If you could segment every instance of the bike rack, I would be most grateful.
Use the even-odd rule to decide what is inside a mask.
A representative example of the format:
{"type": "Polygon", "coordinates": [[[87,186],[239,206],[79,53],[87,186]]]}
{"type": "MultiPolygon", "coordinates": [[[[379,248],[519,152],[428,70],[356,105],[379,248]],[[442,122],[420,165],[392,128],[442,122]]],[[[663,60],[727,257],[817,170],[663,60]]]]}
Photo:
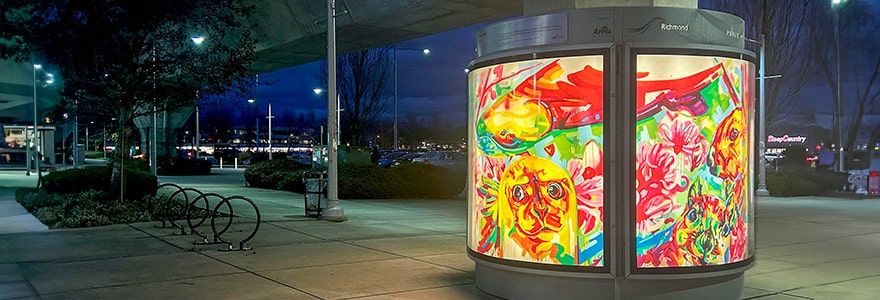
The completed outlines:
{"type": "MultiPolygon", "coordinates": [[[[209,241],[208,236],[204,233],[198,230],[197,228],[206,222],[209,216],[213,219],[219,216],[215,213],[217,212],[212,213],[213,211],[210,205],[209,197],[214,197],[219,198],[221,203],[227,198],[217,193],[206,193],[197,197],[191,202],[186,207],[187,224],[190,230],[190,233],[204,238],[202,242],[195,242],[198,244],[215,244],[220,243],[217,235],[213,235],[213,241],[209,241]],[[196,209],[201,212],[201,216],[196,223],[193,223],[196,209]],[[204,204],[204,208],[196,207],[200,200],[203,200],[204,204]]],[[[234,215],[232,212],[232,206],[227,202],[227,207],[230,212],[226,227],[227,229],[231,226],[234,215]]]]}
{"type": "Polygon", "coordinates": [[[166,220],[173,228],[181,229],[179,233],[174,231],[173,235],[186,235],[188,227],[189,233],[201,237],[203,241],[197,241],[193,244],[216,244],[223,243],[228,245],[227,249],[219,249],[223,251],[235,251],[252,250],[244,245],[253,239],[260,227],[261,215],[258,207],[254,201],[246,197],[238,195],[227,197],[217,193],[205,193],[195,188],[185,187],[172,183],[165,183],[157,186],[157,192],[163,188],[174,188],[168,197],[169,201],[161,209],[161,217],[152,213],[153,203],[148,202],[147,206],[154,218],[162,222],[161,227],[165,227],[166,220]],[[233,242],[221,236],[232,227],[233,221],[236,216],[233,209],[232,200],[246,201],[255,211],[255,225],[252,231],[244,238],[238,241],[238,248],[234,247],[233,242]],[[184,219],[186,219],[186,227],[176,222],[172,209],[175,203],[173,200],[178,196],[182,196],[184,201],[184,219]],[[198,228],[206,222],[209,216],[213,237],[210,238],[198,228]],[[211,210],[209,197],[221,199],[211,210]],[[217,218],[226,218],[226,222],[222,227],[218,228],[217,218]],[[220,210],[225,204],[227,211],[222,214],[220,210]],[[190,202],[191,194],[197,195],[190,202]],[[204,204],[203,208],[198,206],[200,202],[204,204]],[[200,210],[201,214],[197,215],[200,210]]]}
{"type": "Polygon", "coordinates": [[[215,222],[216,217],[212,217],[211,222],[211,226],[215,236],[217,238],[228,245],[228,249],[222,250],[220,251],[236,251],[251,250],[251,247],[245,247],[245,243],[251,240],[256,234],[259,228],[261,219],[261,215],[257,206],[251,199],[243,196],[232,196],[226,198],[216,205],[215,207],[213,216],[218,216],[220,207],[225,203],[229,207],[231,216],[232,214],[232,206],[229,204],[230,200],[243,200],[250,204],[254,209],[256,218],[255,226],[252,232],[246,237],[239,241],[238,249],[234,249],[232,242],[222,237],[222,234],[228,230],[231,224],[231,219],[221,231],[218,231],[215,222]]]}
{"type": "Polygon", "coordinates": [[[205,194],[199,190],[194,188],[185,187],[173,193],[169,197],[170,200],[164,208],[163,210],[165,219],[169,221],[172,227],[180,229],[180,235],[186,235],[186,228],[182,225],[175,222],[174,215],[171,211],[172,207],[174,203],[173,199],[179,194],[183,194],[184,206],[183,208],[184,214],[183,218],[189,219],[189,192],[193,192],[198,195],[196,199],[201,197],[205,194]]]}

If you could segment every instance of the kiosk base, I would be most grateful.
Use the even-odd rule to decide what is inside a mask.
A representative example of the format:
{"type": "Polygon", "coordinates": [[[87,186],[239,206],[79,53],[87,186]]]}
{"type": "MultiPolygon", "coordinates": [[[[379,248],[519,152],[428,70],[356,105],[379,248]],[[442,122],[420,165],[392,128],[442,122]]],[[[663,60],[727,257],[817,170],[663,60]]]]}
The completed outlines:
{"type": "Polygon", "coordinates": [[[607,274],[582,273],[531,269],[495,264],[475,259],[476,264],[475,275],[477,287],[489,294],[506,299],[625,299],[668,300],[689,299],[711,299],[715,300],[728,299],[735,300],[741,298],[744,285],[744,271],[726,272],[718,277],[708,274],[700,274],[708,277],[693,277],[699,275],[691,274],[687,277],[660,274],[648,275],[638,275],[638,279],[630,278],[616,279],[607,274]]]}

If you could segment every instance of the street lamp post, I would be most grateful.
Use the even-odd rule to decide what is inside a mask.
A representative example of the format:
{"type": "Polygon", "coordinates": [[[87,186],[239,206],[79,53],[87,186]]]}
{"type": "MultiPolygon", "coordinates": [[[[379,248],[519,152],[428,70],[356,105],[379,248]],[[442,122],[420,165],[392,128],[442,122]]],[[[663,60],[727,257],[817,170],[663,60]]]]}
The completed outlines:
{"type": "MultiPolygon", "coordinates": [[[[270,98],[268,101],[268,114],[266,118],[268,119],[268,154],[269,160],[272,160],[273,155],[272,154],[272,120],[274,117],[272,114],[272,106],[270,98]]],[[[253,99],[248,99],[248,103],[256,103],[256,92],[255,90],[253,99]]],[[[256,82],[257,88],[259,85],[259,75],[256,75],[256,82]]],[[[259,123],[257,118],[257,131],[259,127],[259,123]]],[[[257,140],[259,140],[259,136],[257,133],[257,140]]]]}
{"type": "Polygon", "coordinates": [[[195,130],[195,152],[194,154],[196,159],[199,159],[200,147],[200,118],[199,107],[198,102],[195,107],[195,115],[196,119],[195,130]]]}
{"type": "Polygon", "coordinates": [[[745,40],[760,45],[759,68],[759,72],[758,76],[759,84],[759,109],[758,131],[757,135],[759,139],[758,143],[759,147],[758,151],[758,155],[761,165],[758,169],[758,185],[755,194],[761,196],[769,196],[769,192],[766,187],[766,169],[764,165],[766,148],[766,115],[765,106],[766,102],[765,95],[765,79],[778,78],[783,75],[776,75],[768,76],[766,73],[766,58],[765,54],[766,44],[766,36],[762,34],[760,41],[746,38],[745,40]]]}
{"type": "MultiPolygon", "coordinates": [[[[331,112],[338,109],[338,105],[335,100],[337,92],[336,87],[336,52],[335,13],[336,5],[335,0],[327,0],[327,45],[328,95],[327,99],[328,105],[328,128],[338,127],[338,117],[331,112]]],[[[332,221],[346,221],[343,208],[339,205],[338,190],[338,140],[339,136],[337,132],[332,133],[327,147],[329,148],[328,163],[328,181],[327,192],[328,200],[327,207],[322,210],[322,218],[332,221]]]]}
{"type": "Polygon", "coordinates": [[[103,158],[106,162],[107,147],[106,126],[106,122],[105,120],[103,124],[102,137],[102,148],[103,158]]]}
{"type": "Polygon", "coordinates": [[[43,67],[39,64],[33,64],[33,128],[33,138],[34,140],[33,145],[34,157],[33,155],[34,163],[34,168],[38,175],[40,175],[40,160],[38,152],[38,140],[39,142],[38,133],[38,116],[37,93],[37,85],[36,76],[37,70],[43,67]]]}
{"type": "MultiPolygon", "coordinates": [[[[195,140],[194,144],[195,148],[195,158],[199,160],[200,152],[200,117],[199,106],[200,108],[199,101],[199,91],[196,91],[195,108],[195,140]]],[[[197,46],[199,46],[204,42],[204,37],[197,35],[191,37],[192,42],[197,46]]]]}
{"type": "MultiPolygon", "coordinates": [[[[345,110],[339,107],[341,107],[340,97],[337,93],[336,102],[336,118],[337,122],[336,123],[337,145],[341,144],[338,139],[341,135],[341,111],[345,110]]],[[[316,88],[312,90],[316,94],[322,94],[324,90],[319,88],[316,88]]],[[[329,137],[328,139],[328,144],[329,142],[329,137]]],[[[328,129],[328,133],[329,135],[329,131],[328,129]]]]}
{"type": "MultiPolygon", "coordinates": [[[[73,156],[73,168],[78,168],[78,161],[79,151],[78,147],[79,129],[78,117],[77,108],[74,111],[73,121],[74,125],[73,138],[72,146],[73,146],[72,152],[73,156]]],[[[79,106],[78,105],[78,101],[75,101],[75,107],[79,106]]]]}
{"type": "Polygon", "coordinates": [[[838,142],[838,171],[842,172],[845,171],[844,159],[845,157],[843,141],[842,114],[842,100],[841,92],[842,88],[840,84],[840,65],[841,67],[840,58],[840,42],[839,21],[840,15],[839,8],[845,0],[832,0],[831,5],[834,12],[834,26],[835,30],[836,52],[836,109],[835,113],[836,117],[835,125],[837,128],[838,142]]]}
{"type": "Polygon", "coordinates": [[[745,40],[760,45],[759,66],[759,109],[758,131],[757,135],[759,140],[758,143],[759,147],[758,151],[759,163],[761,164],[758,168],[758,185],[755,194],[761,196],[769,196],[769,192],[766,187],[766,178],[765,155],[766,142],[765,135],[766,118],[765,103],[765,81],[767,77],[765,65],[766,60],[765,59],[766,37],[762,33],[760,41],[749,39],[745,40]]]}
{"type": "Polygon", "coordinates": [[[272,114],[272,107],[271,100],[269,100],[268,103],[268,117],[267,115],[268,123],[268,142],[269,160],[272,160],[273,154],[272,141],[273,137],[272,128],[272,120],[274,117],[272,114]]]}
{"type": "Polygon", "coordinates": [[[393,55],[394,81],[394,109],[393,138],[393,150],[395,151],[399,150],[398,131],[398,71],[397,54],[398,50],[407,50],[420,51],[427,55],[430,53],[430,50],[426,48],[422,49],[412,48],[404,48],[392,47],[393,55]]]}
{"type": "Polygon", "coordinates": [[[95,123],[92,121],[88,124],[86,124],[86,128],[85,133],[86,131],[85,142],[85,146],[84,150],[86,151],[90,148],[89,145],[89,130],[90,124],[91,124],[95,123]]]}

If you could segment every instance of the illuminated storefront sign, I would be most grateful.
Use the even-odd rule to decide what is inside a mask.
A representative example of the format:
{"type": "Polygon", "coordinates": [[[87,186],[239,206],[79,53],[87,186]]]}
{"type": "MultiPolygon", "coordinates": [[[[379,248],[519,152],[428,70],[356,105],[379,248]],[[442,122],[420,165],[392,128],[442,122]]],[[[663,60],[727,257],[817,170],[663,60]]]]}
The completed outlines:
{"type": "Polygon", "coordinates": [[[768,135],[767,140],[767,142],[772,143],[805,143],[807,137],[803,136],[794,136],[784,135],[781,137],[777,137],[773,135],[768,135]]]}
{"type": "Polygon", "coordinates": [[[637,267],[642,268],[654,268],[721,265],[742,261],[752,256],[751,227],[755,223],[749,219],[752,203],[749,165],[751,154],[752,82],[754,82],[754,65],[747,61],[720,57],[664,55],[638,55],[637,60],[638,77],[636,92],[636,173],[635,238],[637,267]]]}
{"type": "Polygon", "coordinates": [[[502,259],[556,265],[579,266],[604,266],[603,120],[603,56],[592,55],[524,61],[488,66],[470,73],[470,129],[476,148],[471,153],[472,189],[469,197],[469,248],[477,253],[502,259]]]}

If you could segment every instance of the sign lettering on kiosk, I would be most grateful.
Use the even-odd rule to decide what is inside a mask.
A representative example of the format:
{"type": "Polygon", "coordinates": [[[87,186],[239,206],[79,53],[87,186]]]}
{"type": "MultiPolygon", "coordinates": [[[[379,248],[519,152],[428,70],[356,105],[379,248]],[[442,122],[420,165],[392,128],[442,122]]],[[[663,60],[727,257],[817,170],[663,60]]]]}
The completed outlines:
{"type": "Polygon", "coordinates": [[[781,137],[777,137],[773,135],[768,135],[767,140],[767,142],[772,143],[803,143],[807,140],[805,136],[794,136],[784,135],[781,137]]]}

